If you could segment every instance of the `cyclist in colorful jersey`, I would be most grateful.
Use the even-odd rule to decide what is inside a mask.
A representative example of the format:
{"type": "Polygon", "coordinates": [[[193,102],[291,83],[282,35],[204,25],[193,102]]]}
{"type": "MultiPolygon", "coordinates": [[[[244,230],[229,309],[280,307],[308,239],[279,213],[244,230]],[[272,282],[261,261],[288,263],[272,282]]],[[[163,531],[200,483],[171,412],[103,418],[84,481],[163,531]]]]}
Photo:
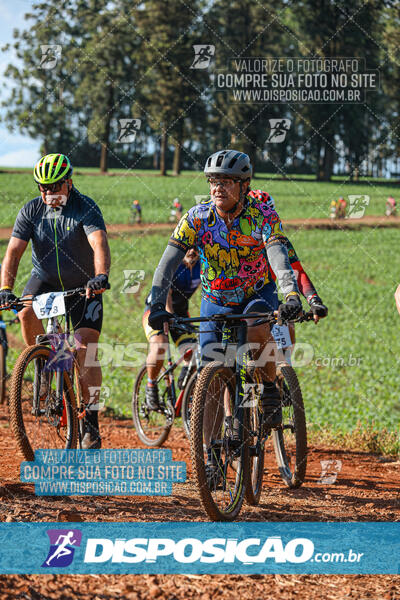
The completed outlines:
{"type": "MultiPolygon", "coordinates": [[[[295,276],[290,264],[285,244],[286,240],[278,214],[257,198],[249,196],[249,185],[252,173],[252,168],[249,157],[245,154],[234,150],[222,150],[208,157],[204,171],[210,184],[210,200],[193,207],[184,215],[176,227],[154,275],[152,293],[152,302],[149,324],[159,330],[171,316],[166,310],[166,297],[173,274],[187,249],[193,247],[198,249],[200,254],[202,292],[201,315],[205,317],[220,314],[278,310],[279,316],[284,320],[294,319],[302,313],[302,306],[295,276]],[[276,274],[285,302],[279,306],[276,284],[270,275],[269,265],[276,274]]],[[[276,427],[281,423],[282,415],[279,393],[275,385],[276,364],[270,360],[260,368],[263,379],[262,403],[265,427],[276,427]]],[[[200,325],[200,342],[203,362],[215,358],[215,353],[220,347],[222,332],[217,323],[207,322],[200,325]]],[[[254,326],[254,321],[249,319],[248,341],[260,349],[254,353],[257,359],[268,343],[274,343],[269,329],[266,325],[254,326]]],[[[218,465],[211,464],[213,459],[211,452],[208,467],[217,469],[218,465]]]]}
{"type": "MultiPolygon", "coordinates": [[[[71,177],[73,170],[68,157],[62,154],[50,154],[41,158],[34,167],[34,178],[41,194],[23,206],[17,216],[1,270],[0,306],[7,306],[17,299],[12,291],[16,277],[20,260],[29,242],[32,241],[32,259],[33,267],[30,278],[23,291],[23,295],[35,295],[86,286],[86,296],[66,298],[66,305],[71,309],[71,322],[79,340],[78,359],[81,370],[80,381],[84,400],[90,404],[90,388],[98,389],[101,385],[101,370],[99,366],[83,366],[88,345],[96,351],[102,324],[103,313],[101,293],[107,288],[110,263],[110,253],[104,221],[100,209],[92,199],[81,194],[73,185],[71,177]]],[[[37,335],[43,334],[43,323],[35,316],[32,307],[28,306],[18,313],[26,345],[34,345],[37,335]]],[[[98,410],[86,410],[85,431],[82,448],[99,448],[101,444],[98,422],[98,410]]],[[[47,384],[43,380],[40,395],[47,393],[42,387],[47,384]]]]}
{"type": "MultiPolygon", "coordinates": [[[[169,312],[181,317],[188,317],[189,300],[200,285],[200,266],[198,252],[193,248],[188,250],[173,277],[170,290],[167,297],[166,308],[169,312]]],[[[149,352],[147,358],[147,382],[145,390],[147,406],[152,410],[159,408],[158,390],[156,381],[164,361],[166,345],[168,341],[163,332],[152,328],[149,324],[148,319],[151,308],[151,292],[146,299],[145,311],[143,315],[142,323],[149,343],[149,352]]],[[[170,331],[172,339],[182,354],[191,346],[196,343],[196,337],[188,333],[183,333],[171,326],[170,331]]],[[[185,363],[178,378],[179,389],[187,373],[187,363],[185,363]]]]}

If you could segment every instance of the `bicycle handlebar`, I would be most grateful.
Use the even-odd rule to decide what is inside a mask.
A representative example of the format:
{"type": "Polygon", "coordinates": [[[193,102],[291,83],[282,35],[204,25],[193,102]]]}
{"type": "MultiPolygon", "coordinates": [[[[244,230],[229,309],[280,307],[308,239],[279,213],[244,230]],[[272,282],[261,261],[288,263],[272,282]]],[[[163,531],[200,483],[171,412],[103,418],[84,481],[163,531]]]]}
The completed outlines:
{"type": "MultiPolygon", "coordinates": [[[[259,324],[266,323],[273,324],[277,323],[277,311],[272,311],[265,313],[224,314],[217,314],[210,317],[172,317],[168,323],[176,325],[180,323],[183,324],[207,322],[213,321],[217,322],[238,321],[246,319],[256,319],[256,322],[252,326],[261,325],[259,324]]],[[[303,314],[297,318],[290,321],[291,322],[304,322],[313,320],[313,315],[312,310],[303,314]]]]}
{"type": "MultiPolygon", "coordinates": [[[[0,311],[14,309],[18,311],[22,310],[27,305],[28,301],[31,302],[35,299],[42,294],[35,295],[37,296],[27,295],[19,297],[12,303],[4,307],[0,307],[0,311]]],[[[74,289],[63,291],[64,296],[68,297],[79,294],[86,294],[87,287],[82,286],[74,289]]],[[[110,289],[110,285],[108,282],[105,289],[110,289]]]]}

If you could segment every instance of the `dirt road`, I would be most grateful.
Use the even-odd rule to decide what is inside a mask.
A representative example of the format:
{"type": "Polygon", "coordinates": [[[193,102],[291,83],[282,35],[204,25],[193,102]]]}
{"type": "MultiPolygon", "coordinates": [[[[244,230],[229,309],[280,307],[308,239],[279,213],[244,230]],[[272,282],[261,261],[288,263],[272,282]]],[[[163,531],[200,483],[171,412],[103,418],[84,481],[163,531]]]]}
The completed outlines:
{"type": "MultiPolygon", "coordinates": [[[[368,598],[392,600],[400,597],[400,576],[166,576],[49,576],[0,576],[0,598],[31,598],[43,600],[50,598],[125,598],[129,599],[164,598],[168,600],[194,598],[209,600],[216,597],[226,599],[239,598],[257,600],[304,598],[317,599],[368,598]]],[[[270,450],[267,455],[263,494],[258,509],[244,505],[239,520],[259,521],[400,521],[400,462],[365,453],[324,447],[311,447],[307,481],[300,490],[289,490],[282,484],[270,450]],[[342,460],[342,468],[334,484],[320,484],[321,460],[342,460]]],[[[141,497],[98,497],[89,499],[82,497],[60,498],[35,497],[33,486],[19,483],[19,466],[21,458],[9,430],[7,410],[0,406],[0,521],[205,521],[206,517],[191,478],[188,443],[182,430],[174,429],[165,447],[172,449],[174,460],[186,460],[188,468],[188,481],[183,484],[175,484],[173,496],[161,498],[141,497]]],[[[118,448],[141,447],[129,420],[112,420],[108,418],[102,421],[103,447],[118,448]]]]}
{"type": "MultiPolygon", "coordinates": [[[[347,219],[332,221],[328,218],[324,219],[287,219],[283,221],[283,225],[290,228],[313,229],[353,229],[363,227],[376,227],[380,228],[385,227],[400,227],[400,217],[388,217],[377,215],[371,215],[358,219],[347,219]]],[[[108,224],[107,229],[110,236],[117,237],[121,234],[141,231],[142,234],[148,234],[157,231],[173,230],[174,224],[168,223],[150,223],[134,224],[121,223],[117,224],[108,224]]],[[[0,240],[8,240],[12,231],[12,227],[2,227],[0,230],[0,240]]]]}

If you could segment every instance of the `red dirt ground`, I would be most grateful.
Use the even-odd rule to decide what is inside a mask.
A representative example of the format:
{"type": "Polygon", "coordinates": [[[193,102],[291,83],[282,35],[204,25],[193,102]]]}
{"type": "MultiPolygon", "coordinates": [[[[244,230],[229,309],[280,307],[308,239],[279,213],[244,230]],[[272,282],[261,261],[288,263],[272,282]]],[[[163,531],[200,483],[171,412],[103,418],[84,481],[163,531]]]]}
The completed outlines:
{"type": "MultiPolygon", "coordinates": [[[[0,599],[13,598],[45,600],[52,598],[91,598],[108,600],[115,598],[137,599],[156,598],[171,600],[191,598],[204,600],[242,598],[246,600],[295,599],[378,599],[389,600],[400,599],[400,576],[363,576],[277,575],[261,576],[191,575],[125,576],[109,575],[33,576],[0,576],[0,599]]],[[[244,505],[239,520],[262,521],[400,521],[400,477],[399,462],[365,453],[325,447],[312,447],[309,454],[307,482],[298,490],[288,490],[281,481],[270,450],[267,454],[264,490],[259,507],[254,508],[244,505]],[[330,485],[318,483],[321,473],[320,461],[326,459],[342,460],[342,468],[335,483],[330,485]]],[[[173,460],[186,460],[188,468],[188,481],[183,484],[174,484],[173,496],[160,498],[142,497],[98,497],[89,499],[82,497],[60,498],[35,497],[32,485],[19,483],[19,466],[21,459],[10,431],[6,407],[0,407],[0,494],[1,498],[0,521],[205,521],[206,516],[200,504],[191,475],[188,444],[182,430],[175,428],[164,446],[173,450],[173,460]]],[[[141,447],[130,421],[105,418],[102,421],[103,447],[116,448],[141,447]]]]}

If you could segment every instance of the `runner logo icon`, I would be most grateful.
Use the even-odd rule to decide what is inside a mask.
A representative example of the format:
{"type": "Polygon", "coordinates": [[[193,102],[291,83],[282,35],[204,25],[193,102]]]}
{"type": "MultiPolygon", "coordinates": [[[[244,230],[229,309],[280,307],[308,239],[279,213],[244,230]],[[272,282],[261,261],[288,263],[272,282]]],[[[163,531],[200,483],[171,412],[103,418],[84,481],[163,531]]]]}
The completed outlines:
{"type": "Polygon", "coordinates": [[[41,567],[64,567],[68,566],[72,563],[74,556],[75,548],[80,546],[82,538],[82,532],[77,529],[52,529],[46,531],[50,542],[50,548],[47,556],[41,567]]]}
{"type": "Polygon", "coordinates": [[[190,68],[193,69],[206,69],[210,64],[211,59],[214,57],[215,51],[215,46],[208,44],[202,45],[193,45],[193,49],[195,53],[195,56],[190,68]]]}
{"type": "Polygon", "coordinates": [[[280,143],[284,141],[286,137],[286,135],[290,128],[291,124],[291,120],[286,118],[278,119],[269,119],[270,127],[271,129],[266,143],[280,143]]]}

